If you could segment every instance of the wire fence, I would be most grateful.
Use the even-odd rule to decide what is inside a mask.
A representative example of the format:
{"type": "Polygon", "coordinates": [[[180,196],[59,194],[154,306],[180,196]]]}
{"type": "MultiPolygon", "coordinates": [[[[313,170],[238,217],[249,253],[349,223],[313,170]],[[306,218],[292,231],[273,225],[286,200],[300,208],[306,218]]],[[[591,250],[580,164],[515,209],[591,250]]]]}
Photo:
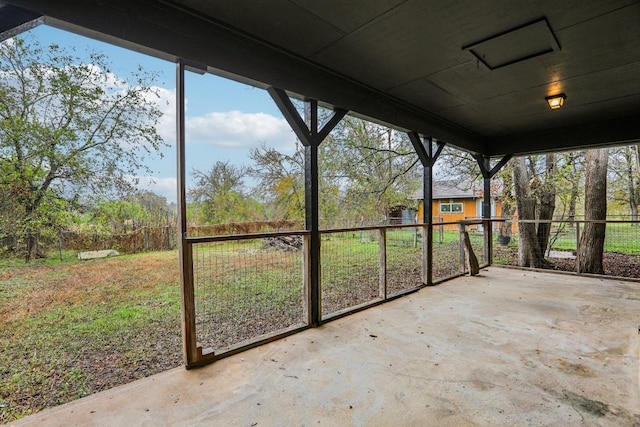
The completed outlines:
{"type": "MultiPolygon", "coordinates": [[[[218,354],[307,325],[309,321],[309,277],[310,256],[307,231],[284,231],[254,234],[232,234],[244,230],[236,226],[228,226],[226,235],[202,238],[196,237],[186,239],[192,258],[195,334],[198,346],[218,354]]],[[[459,231],[467,231],[474,252],[481,266],[489,263],[485,256],[488,236],[493,240],[493,264],[519,266],[518,251],[522,231],[527,223],[540,224],[540,222],[496,222],[491,233],[486,232],[481,221],[433,224],[432,258],[426,258],[424,237],[427,226],[407,224],[364,227],[320,231],[320,291],[321,319],[326,320],[425,286],[423,263],[431,263],[433,283],[466,273],[466,264],[459,231]],[[458,231],[446,226],[457,225],[458,231]]],[[[112,249],[125,253],[176,248],[178,235],[174,226],[149,227],[118,235],[64,232],[52,237],[39,236],[38,244],[55,252],[112,249]]],[[[629,221],[607,221],[603,260],[606,275],[640,278],[640,228],[637,223],[629,221]]],[[[545,268],[577,272],[578,261],[581,255],[581,239],[585,226],[585,221],[549,221],[548,244],[544,250],[545,268]]],[[[6,236],[0,242],[4,246],[18,246],[17,242],[6,236]]],[[[275,224],[261,224],[256,229],[270,228],[275,224]]],[[[279,228],[294,227],[300,224],[280,224],[279,228]]],[[[190,234],[197,235],[206,231],[190,229],[190,234]]]]}
{"type": "Polygon", "coordinates": [[[386,229],[386,272],[387,296],[393,296],[422,285],[422,233],[423,231],[421,227],[411,227],[409,228],[392,228],[386,229]]]}
{"type": "Polygon", "coordinates": [[[265,238],[193,244],[193,264],[196,337],[200,346],[218,353],[247,341],[297,325],[305,323],[306,310],[304,302],[302,236],[292,236],[300,244],[290,245],[288,249],[272,244],[265,238]]]}
{"type": "Polygon", "coordinates": [[[321,248],[321,265],[322,313],[323,317],[381,298],[380,283],[380,235],[378,229],[360,229],[349,231],[328,232],[322,233],[321,248]]]}
{"type": "MultiPolygon", "coordinates": [[[[177,228],[175,224],[168,224],[159,226],[146,226],[117,233],[95,232],[83,232],[64,230],[56,232],[35,232],[28,234],[14,234],[0,235],[0,255],[13,256],[21,258],[25,256],[29,239],[33,240],[38,249],[38,256],[61,261],[76,259],[80,253],[107,250],[114,250],[121,254],[131,254],[145,252],[171,250],[176,249],[178,239],[177,228]]],[[[273,220],[269,221],[235,222],[220,224],[188,227],[187,234],[193,237],[201,236],[240,235],[251,233],[288,231],[301,229],[304,225],[304,220],[273,220]]]]}
{"type": "MultiPolygon", "coordinates": [[[[588,221],[576,221],[519,221],[507,222],[508,229],[515,231],[507,235],[498,235],[493,250],[493,263],[497,265],[520,266],[522,230],[528,225],[533,226],[538,230],[540,224],[549,224],[548,240],[535,240],[543,255],[543,262],[538,266],[539,268],[578,273],[584,273],[580,269],[580,258],[585,256],[583,250],[589,249],[581,246],[581,239],[588,221]]],[[[591,223],[601,223],[605,229],[605,235],[602,262],[605,275],[629,278],[640,278],[640,227],[638,222],[623,220],[609,220],[591,223]]]]}
{"type": "Polygon", "coordinates": [[[76,258],[80,253],[107,250],[113,250],[119,253],[128,254],[153,251],[171,250],[177,248],[177,240],[176,227],[172,225],[153,227],[143,227],[126,232],[116,234],[110,233],[95,233],[68,231],[62,230],[56,233],[48,233],[16,234],[0,236],[0,254],[21,257],[27,252],[27,243],[31,238],[38,249],[38,256],[63,261],[76,258]]]}

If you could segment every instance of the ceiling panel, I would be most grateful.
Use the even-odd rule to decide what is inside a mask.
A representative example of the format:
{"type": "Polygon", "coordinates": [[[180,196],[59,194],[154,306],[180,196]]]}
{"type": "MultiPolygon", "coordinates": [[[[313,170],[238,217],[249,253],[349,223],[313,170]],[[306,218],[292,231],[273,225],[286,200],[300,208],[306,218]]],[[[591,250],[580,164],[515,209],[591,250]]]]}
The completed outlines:
{"type": "Polygon", "coordinates": [[[275,0],[263,1],[247,0],[219,1],[197,0],[184,0],[180,3],[207,16],[244,31],[277,46],[281,46],[286,50],[303,56],[307,56],[343,36],[343,32],[336,27],[296,4],[288,0],[275,0]]]}
{"type": "Polygon", "coordinates": [[[450,93],[431,82],[425,79],[418,79],[389,90],[390,94],[406,100],[424,109],[435,112],[463,104],[463,100],[450,93]]]}
{"type": "Polygon", "coordinates": [[[377,0],[355,1],[333,0],[290,0],[346,33],[352,32],[365,24],[406,1],[407,0],[377,0]]]}

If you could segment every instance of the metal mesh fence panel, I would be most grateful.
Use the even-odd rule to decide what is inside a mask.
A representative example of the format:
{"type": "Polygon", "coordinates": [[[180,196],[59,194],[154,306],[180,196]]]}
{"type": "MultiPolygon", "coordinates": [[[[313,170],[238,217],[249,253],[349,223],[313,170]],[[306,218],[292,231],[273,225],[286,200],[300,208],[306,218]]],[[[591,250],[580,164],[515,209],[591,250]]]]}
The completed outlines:
{"type": "Polygon", "coordinates": [[[603,261],[603,265],[605,274],[615,276],[633,278],[640,278],[640,226],[638,223],[624,222],[611,222],[606,224],[606,228],[603,261]]]}
{"type": "Polygon", "coordinates": [[[379,269],[380,265],[379,248],[379,230],[355,230],[346,232],[324,233],[322,237],[321,252],[321,276],[322,312],[324,316],[374,300],[380,296],[379,285],[379,269]]]}
{"type": "Polygon", "coordinates": [[[405,290],[413,289],[422,285],[422,229],[418,227],[413,228],[395,228],[387,229],[386,234],[387,289],[387,295],[391,296],[405,290]]]}
{"type": "Polygon", "coordinates": [[[517,222],[513,221],[505,221],[500,224],[500,229],[493,243],[493,253],[492,260],[494,265],[517,266],[518,264],[518,242],[519,236],[517,232],[517,222]]]}
{"type": "Polygon", "coordinates": [[[461,273],[461,252],[459,232],[450,230],[443,230],[438,226],[434,226],[433,242],[432,275],[433,281],[438,281],[461,273]]]}
{"type": "MultiPolygon", "coordinates": [[[[560,221],[549,222],[549,237],[546,245],[545,260],[550,264],[545,267],[550,269],[575,272],[576,271],[576,259],[578,244],[578,238],[577,234],[579,230],[575,223],[560,221]]],[[[539,242],[542,247],[545,242],[539,242]]]]}
{"type": "MultiPolygon", "coordinates": [[[[606,227],[602,261],[605,275],[633,278],[640,278],[640,228],[637,223],[618,221],[607,221],[606,227]]],[[[548,242],[545,246],[544,257],[545,263],[539,267],[558,271],[578,272],[577,264],[580,254],[581,236],[586,225],[586,221],[550,221],[548,242]]],[[[504,265],[519,266],[518,252],[522,237],[521,231],[527,222],[523,221],[514,222],[512,227],[513,233],[508,240],[498,236],[494,245],[493,262],[497,265],[504,265]]],[[[539,227],[539,222],[528,221],[528,223],[539,227]]]]}
{"type": "Polygon", "coordinates": [[[197,342],[204,348],[210,348],[215,351],[256,339],[263,335],[276,332],[305,323],[305,308],[303,298],[303,250],[294,248],[290,250],[275,248],[264,239],[250,239],[222,242],[193,244],[193,267],[197,342]]]}
{"type": "MultiPolygon", "coordinates": [[[[480,266],[486,265],[487,261],[484,254],[484,240],[485,238],[482,229],[479,229],[475,226],[473,226],[469,229],[467,229],[469,236],[472,248],[475,255],[480,266]]],[[[466,268],[466,262],[465,265],[465,272],[468,272],[466,268]]]]}

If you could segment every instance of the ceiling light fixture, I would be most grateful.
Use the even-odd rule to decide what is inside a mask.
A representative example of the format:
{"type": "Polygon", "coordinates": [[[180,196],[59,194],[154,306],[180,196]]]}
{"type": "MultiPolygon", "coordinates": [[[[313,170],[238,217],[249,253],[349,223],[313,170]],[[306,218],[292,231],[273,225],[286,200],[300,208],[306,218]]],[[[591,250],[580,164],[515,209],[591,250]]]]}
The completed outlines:
{"type": "Polygon", "coordinates": [[[546,97],[545,99],[552,110],[558,109],[562,107],[567,96],[563,93],[555,95],[546,97]]]}

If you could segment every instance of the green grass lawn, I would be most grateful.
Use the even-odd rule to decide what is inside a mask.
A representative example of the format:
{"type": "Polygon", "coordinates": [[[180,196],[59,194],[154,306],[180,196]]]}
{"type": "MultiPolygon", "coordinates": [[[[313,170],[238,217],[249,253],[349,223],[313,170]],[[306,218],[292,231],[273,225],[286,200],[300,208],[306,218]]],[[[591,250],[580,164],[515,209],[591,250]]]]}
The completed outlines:
{"type": "Polygon", "coordinates": [[[180,315],[177,253],[173,251],[54,265],[43,263],[0,269],[0,316],[3,320],[0,329],[0,423],[5,423],[46,407],[53,406],[179,365],[181,361],[180,315]]]}
{"type": "MultiPolygon", "coordinates": [[[[608,223],[606,230],[604,251],[627,254],[640,254],[640,227],[624,223],[608,223]]],[[[575,251],[577,247],[576,227],[569,227],[566,223],[560,224],[554,223],[551,234],[550,243],[550,249],[564,251],[575,251]]],[[[509,246],[513,247],[517,247],[518,241],[518,235],[513,235],[509,246]]],[[[581,233],[584,229],[584,225],[581,224],[581,233]]]]}

